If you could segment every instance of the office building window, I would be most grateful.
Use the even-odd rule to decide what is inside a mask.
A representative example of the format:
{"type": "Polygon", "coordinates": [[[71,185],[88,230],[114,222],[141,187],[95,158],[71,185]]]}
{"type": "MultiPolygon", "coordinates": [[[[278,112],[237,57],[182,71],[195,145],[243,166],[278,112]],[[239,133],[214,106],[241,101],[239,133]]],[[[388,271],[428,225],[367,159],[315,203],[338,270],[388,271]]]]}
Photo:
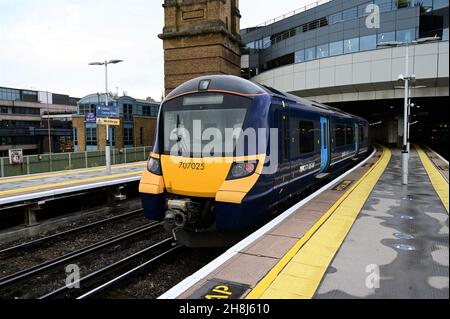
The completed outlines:
{"type": "Polygon", "coordinates": [[[336,41],[338,42],[334,42],[330,43],[330,47],[329,51],[330,56],[334,56],[338,55],[343,54],[343,41],[336,41]]]}
{"type": "Polygon", "coordinates": [[[94,104],[80,104],[79,107],[79,115],[86,115],[87,113],[91,113],[95,114],[96,112],[96,105],[94,104]]]}
{"type": "Polygon", "coordinates": [[[134,144],[133,137],[133,128],[124,128],[124,144],[127,146],[133,145],[134,144]]]}
{"type": "Polygon", "coordinates": [[[22,99],[23,101],[32,102],[38,102],[38,96],[37,92],[31,91],[22,91],[22,99]]]}
{"type": "Polygon", "coordinates": [[[19,100],[21,99],[20,90],[10,89],[4,88],[0,88],[0,100],[7,100],[14,101],[19,100]]]}
{"type": "Polygon", "coordinates": [[[317,58],[324,58],[329,56],[329,44],[325,44],[317,47],[317,58]]]}
{"type": "Polygon", "coordinates": [[[344,41],[344,53],[353,53],[359,51],[359,38],[352,38],[354,39],[349,39],[344,41]]]}
{"type": "Polygon", "coordinates": [[[414,5],[414,2],[421,3],[431,1],[433,0],[395,0],[395,1],[392,6],[393,6],[393,9],[397,9],[397,8],[401,9],[402,8],[406,8],[414,5]]]}
{"type": "MultiPolygon", "coordinates": [[[[380,8],[380,12],[386,12],[391,11],[394,9],[396,9],[396,6],[394,2],[396,0],[375,0],[374,3],[376,5],[380,8]]],[[[401,2],[403,1],[399,1],[397,2],[401,2]]]]}
{"type": "Polygon", "coordinates": [[[364,51],[376,49],[377,47],[377,35],[368,35],[370,36],[365,36],[360,38],[360,51],[364,51]]]}
{"type": "Polygon", "coordinates": [[[16,137],[6,136],[0,136],[0,145],[4,145],[2,146],[9,145],[33,145],[37,144],[37,137],[31,136],[20,136],[16,137]]]}
{"type": "Polygon", "coordinates": [[[263,48],[267,48],[271,46],[271,39],[270,37],[266,37],[262,39],[262,44],[263,48]]]}
{"type": "Polygon", "coordinates": [[[436,10],[450,6],[449,5],[449,1],[447,0],[434,0],[433,3],[433,10],[436,10]]]}
{"type": "Polygon", "coordinates": [[[155,105],[156,106],[152,106],[151,109],[151,116],[153,117],[157,117],[158,115],[159,110],[159,106],[155,105]]]}
{"type": "Polygon", "coordinates": [[[383,33],[379,33],[378,36],[377,42],[379,43],[384,42],[388,42],[397,40],[396,39],[396,33],[394,32],[385,32],[383,33]]]}
{"type": "Polygon", "coordinates": [[[414,29],[406,29],[408,30],[403,30],[397,31],[396,37],[397,41],[402,42],[407,42],[409,43],[415,40],[416,38],[416,30],[414,29]]]}
{"type": "Polygon", "coordinates": [[[110,127],[110,146],[116,146],[116,128],[114,127],[110,127]]]}
{"type": "Polygon", "coordinates": [[[133,106],[130,104],[124,104],[123,107],[124,119],[127,120],[132,120],[133,110],[133,106]]]}
{"type": "Polygon", "coordinates": [[[73,128],[73,135],[74,145],[77,146],[78,144],[78,132],[77,128],[73,128]]]}
{"type": "Polygon", "coordinates": [[[338,13],[330,15],[328,19],[330,25],[338,23],[342,21],[342,12],[338,12],[338,13]]]}
{"type": "Polygon", "coordinates": [[[357,18],[358,12],[358,11],[357,7],[353,7],[349,9],[343,11],[342,16],[344,21],[355,19],[357,18]]]}
{"type": "Polygon", "coordinates": [[[149,106],[145,106],[141,107],[143,108],[143,116],[151,116],[151,107],[149,106]]]}
{"type": "Polygon", "coordinates": [[[369,2],[358,6],[358,17],[364,17],[370,14],[371,11],[368,12],[370,13],[367,13],[367,9],[369,5],[373,4],[373,2],[369,2]]]}
{"type": "Polygon", "coordinates": [[[86,145],[91,146],[96,146],[97,144],[97,129],[95,128],[86,128],[86,145]]]}
{"type": "Polygon", "coordinates": [[[309,48],[305,50],[305,60],[308,61],[314,60],[316,57],[316,49],[314,46],[313,48],[309,48]]]}
{"type": "Polygon", "coordinates": [[[300,50],[300,51],[295,52],[295,63],[301,63],[305,61],[305,52],[304,50],[300,50]]]}
{"type": "Polygon", "coordinates": [[[0,128],[7,128],[11,129],[24,128],[39,128],[40,126],[40,122],[36,121],[27,121],[7,120],[1,120],[0,123],[0,128]]]}

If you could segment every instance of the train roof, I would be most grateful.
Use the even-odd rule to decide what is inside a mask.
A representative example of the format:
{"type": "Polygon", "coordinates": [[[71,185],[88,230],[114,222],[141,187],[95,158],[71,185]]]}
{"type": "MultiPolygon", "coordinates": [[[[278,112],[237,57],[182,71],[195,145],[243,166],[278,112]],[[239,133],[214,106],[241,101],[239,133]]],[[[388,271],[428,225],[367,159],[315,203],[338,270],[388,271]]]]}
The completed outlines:
{"type": "Polygon", "coordinates": [[[230,75],[209,75],[196,78],[186,82],[175,89],[166,97],[166,101],[183,95],[204,91],[221,92],[231,92],[246,96],[251,96],[266,95],[273,96],[296,103],[301,107],[309,110],[331,115],[347,118],[357,119],[361,121],[366,121],[365,119],[345,112],[336,108],[327,105],[301,98],[291,94],[279,91],[271,87],[257,83],[255,83],[239,77],[230,75]],[[202,90],[201,85],[205,85],[202,90]]]}
{"type": "Polygon", "coordinates": [[[204,82],[209,83],[207,87],[203,91],[214,91],[233,92],[248,96],[269,94],[268,92],[260,85],[236,76],[226,75],[210,75],[196,78],[184,83],[172,91],[165,99],[172,99],[178,96],[201,91],[200,85],[204,82]]]}

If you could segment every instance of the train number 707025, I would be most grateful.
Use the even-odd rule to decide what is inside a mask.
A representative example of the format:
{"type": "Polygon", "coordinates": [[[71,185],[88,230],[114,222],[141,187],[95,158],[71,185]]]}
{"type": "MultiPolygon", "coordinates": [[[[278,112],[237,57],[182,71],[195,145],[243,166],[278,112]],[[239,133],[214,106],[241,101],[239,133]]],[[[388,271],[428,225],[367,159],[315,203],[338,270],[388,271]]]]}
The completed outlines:
{"type": "Polygon", "coordinates": [[[205,164],[199,163],[185,163],[181,162],[179,166],[180,169],[189,170],[189,169],[193,170],[204,171],[205,169],[205,164]]]}

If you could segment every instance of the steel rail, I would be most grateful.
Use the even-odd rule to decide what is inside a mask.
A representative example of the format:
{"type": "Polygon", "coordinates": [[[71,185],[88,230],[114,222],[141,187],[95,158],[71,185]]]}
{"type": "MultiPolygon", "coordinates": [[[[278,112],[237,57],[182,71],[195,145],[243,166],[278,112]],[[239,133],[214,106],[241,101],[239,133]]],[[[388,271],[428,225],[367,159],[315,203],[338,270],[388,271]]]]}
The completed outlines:
{"type": "Polygon", "coordinates": [[[173,238],[167,238],[155,244],[105,267],[89,274],[79,280],[58,289],[38,298],[39,299],[46,299],[62,297],[66,297],[73,295],[85,296],[86,295],[91,296],[110,287],[126,277],[137,274],[137,272],[150,264],[159,260],[168,254],[182,247],[182,245],[172,246],[176,243],[173,238]],[[124,268],[129,264],[147,256],[150,255],[151,259],[143,263],[138,266],[128,270],[124,273],[108,281],[103,283],[99,286],[95,287],[96,282],[100,282],[109,275],[124,268]],[[72,288],[76,286],[81,287],[81,289],[72,288]],[[88,290],[88,292],[84,293],[82,292],[88,290]],[[163,251],[162,249],[166,247],[163,251]]]}
{"type": "Polygon", "coordinates": [[[129,218],[143,211],[143,209],[133,210],[133,211],[102,220],[96,222],[81,226],[58,233],[45,237],[39,238],[35,240],[10,247],[0,250],[0,259],[5,255],[12,254],[21,251],[27,250],[36,246],[42,245],[47,243],[51,241],[56,242],[63,239],[68,236],[77,233],[86,231],[118,220],[125,219],[129,218]]]}
{"type": "Polygon", "coordinates": [[[162,222],[156,222],[149,225],[144,225],[111,238],[103,240],[97,243],[54,259],[15,273],[4,277],[0,279],[0,290],[8,286],[24,280],[31,277],[36,274],[52,269],[66,262],[72,261],[78,258],[83,257],[91,253],[110,246],[120,242],[142,234],[148,231],[156,228],[162,226],[162,222]]]}

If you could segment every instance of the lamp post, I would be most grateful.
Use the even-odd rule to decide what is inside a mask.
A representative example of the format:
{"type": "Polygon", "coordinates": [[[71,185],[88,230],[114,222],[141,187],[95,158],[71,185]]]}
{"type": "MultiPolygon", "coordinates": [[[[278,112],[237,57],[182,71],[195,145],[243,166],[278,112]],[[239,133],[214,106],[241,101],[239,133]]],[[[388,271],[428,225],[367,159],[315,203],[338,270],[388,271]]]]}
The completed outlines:
{"type": "MultiPolygon", "coordinates": [[[[100,62],[95,62],[89,63],[89,65],[94,66],[105,66],[105,106],[108,106],[109,103],[108,98],[108,65],[111,64],[117,64],[123,62],[123,60],[120,60],[117,59],[108,61],[100,62]]],[[[108,173],[111,173],[111,155],[110,142],[109,125],[106,125],[106,144],[105,149],[106,165],[106,169],[108,173]]]]}
{"type": "Polygon", "coordinates": [[[52,160],[52,149],[51,130],[50,114],[49,101],[49,93],[47,90],[46,95],[46,100],[47,112],[48,138],[49,156],[50,167],[50,171],[53,171],[52,160]]]}
{"type": "Polygon", "coordinates": [[[409,144],[409,126],[410,118],[409,120],[410,112],[410,83],[415,81],[415,75],[410,75],[409,66],[409,47],[411,44],[423,44],[428,42],[432,42],[440,40],[440,38],[436,36],[437,37],[423,38],[413,41],[407,41],[403,42],[395,41],[384,42],[378,43],[378,47],[396,47],[405,46],[406,48],[405,65],[405,74],[400,74],[398,79],[405,82],[404,91],[404,132],[403,139],[402,162],[402,185],[408,185],[409,163],[409,153],[410,149],[409,144]]]}

